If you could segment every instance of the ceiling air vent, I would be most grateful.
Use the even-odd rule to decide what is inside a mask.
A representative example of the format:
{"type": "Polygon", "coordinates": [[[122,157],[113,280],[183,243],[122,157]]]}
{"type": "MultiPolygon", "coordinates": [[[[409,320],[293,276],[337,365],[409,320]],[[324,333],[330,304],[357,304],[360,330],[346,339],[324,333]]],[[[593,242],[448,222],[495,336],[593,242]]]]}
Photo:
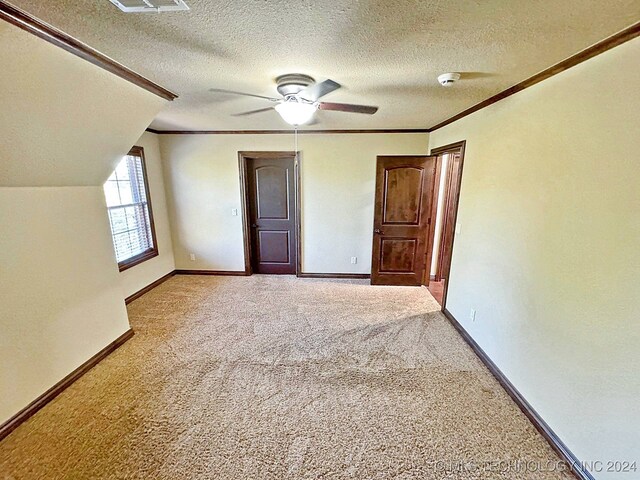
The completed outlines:
{"type": "Polygon", "coordinates": [[[185,4],[183,0],[108,0],[122,11],[128,13],[151,12],[159,12],[178,11],[189,10],[189,7],[185,4]]]}

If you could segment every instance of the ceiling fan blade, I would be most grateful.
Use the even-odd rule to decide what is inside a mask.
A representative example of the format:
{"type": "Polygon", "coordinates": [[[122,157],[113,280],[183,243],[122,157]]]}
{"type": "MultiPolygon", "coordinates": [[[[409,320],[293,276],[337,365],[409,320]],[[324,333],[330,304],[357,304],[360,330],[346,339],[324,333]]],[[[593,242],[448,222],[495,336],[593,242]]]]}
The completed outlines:
{"type": "Polygon", "coordinates": [[[252,97],[264,99],[274,102],[280,102],[282,99],[275,98],[259,95],[242,92],[223,89],[212,88],[208,90],[211,91],[209,92],[232,94],[252,97]]]}
{"type": "Polygon", "coordinates": [[[359,105],[339,103],[319,102],[319,110],[326,110],[357,113],[370,114],[375,114],[379,108],[374,106],[359,105]]]}
{"type": "Polygon", "coordinates": [[[232,114],[232,116],[243,116],[250,115],[267,111],[272,110],[275,108],[273,107],[266,107],[268,108],[257,109],[255,110],[232,114]]]}
{"type": "Polygon", "coordinates": [[[315,101],[324,96],[342,87],[335,81],[328,79],[322,82],[313,84],[298,92],[298,96],[308,100],[315,101]]]}

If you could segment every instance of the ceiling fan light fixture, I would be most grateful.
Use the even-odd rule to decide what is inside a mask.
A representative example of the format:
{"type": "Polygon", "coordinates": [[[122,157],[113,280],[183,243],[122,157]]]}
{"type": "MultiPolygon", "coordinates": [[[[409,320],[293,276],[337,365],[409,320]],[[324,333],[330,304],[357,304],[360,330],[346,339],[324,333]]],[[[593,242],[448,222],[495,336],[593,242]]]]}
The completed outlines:
{"type": "Polygon", "coordinates": [[[275,106],[275,109],[285,122],[294,126],[306,124],[312,119],[318,107],[317,103],[309,103],[294,101],[286,101],[275,106]]]}

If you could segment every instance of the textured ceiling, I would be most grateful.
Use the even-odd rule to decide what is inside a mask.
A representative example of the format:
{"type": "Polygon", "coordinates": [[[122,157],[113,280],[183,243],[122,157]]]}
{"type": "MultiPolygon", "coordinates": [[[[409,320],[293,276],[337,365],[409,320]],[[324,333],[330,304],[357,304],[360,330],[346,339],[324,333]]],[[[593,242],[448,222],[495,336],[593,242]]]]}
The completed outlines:
{"type": "Polygon", "coordinates": [[[319,124],[307,128],[331,129],[362,128],[425,128],[433,125],[619,31],[640,20],[640,0],[414,0],[337,1],[333,0],[237,0],[225,1],[187,0],[190,12],[124,14],[106,0],[10,0],[14,3],[181,96],[158,115],[151,126],[161,129],[280,129],[288,127],[273,110],[248,117],[233,117],[229,114],[269,106],[269,102],[208,92],[211,87],[239,90],[272,96],[276,93],[274,78],[280,74],[297,72],[309,74],[319,80],[331,78],[345,87],[324,98],[328,101],[377,105],[381,109],[373,116],[334,112],[318,112],[319,124]],[[451,71],[462,73],[462,80],[451,88],[440,87],[436,79],[438,74],[451,71]]]}

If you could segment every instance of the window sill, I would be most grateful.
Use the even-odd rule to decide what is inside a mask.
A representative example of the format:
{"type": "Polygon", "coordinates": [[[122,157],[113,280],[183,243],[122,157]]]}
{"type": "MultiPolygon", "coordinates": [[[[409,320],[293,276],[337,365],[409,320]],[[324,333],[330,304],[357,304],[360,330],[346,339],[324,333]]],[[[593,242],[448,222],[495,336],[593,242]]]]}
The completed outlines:
{"type": "Polygon", "coordinates": [[[156,248],[143,252],[122,262],[118,263],[118,267],[120,272],[128,269],[143,262],[159,255],[157,248],[156,248]]]}

